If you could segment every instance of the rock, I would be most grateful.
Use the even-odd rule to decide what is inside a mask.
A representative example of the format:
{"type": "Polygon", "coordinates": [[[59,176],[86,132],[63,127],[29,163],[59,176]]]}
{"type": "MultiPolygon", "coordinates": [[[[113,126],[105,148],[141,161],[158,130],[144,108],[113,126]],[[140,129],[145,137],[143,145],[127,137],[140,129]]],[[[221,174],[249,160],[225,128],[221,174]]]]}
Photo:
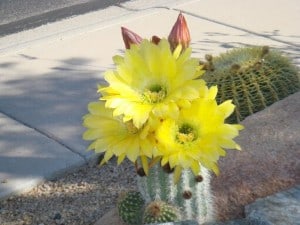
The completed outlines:
{"type": "Polygon", "coordinates": [[[146,224],[149,225],[197,225],[199,224],[195,221],[188,220],[188,221],[172,222],[163,223],[155,224],[146,224]]]}
{"type": "Polygon", "coordinates": [[[224,222],[208,223],[203,224],[206,225],[284,225],[300,225],[300,185],[287,191],[281,192],[268,197],[259,199],[254,202],[246,207],[246,218],[242,219],[224,222]]]}
{"type": "Polygon", "coordinates": [[[127,225],[121,221],[118,215],[117,209],[115,208],[113,209],[107,213],[94,224],[95,225],[127,225]]]}
{"type": "Polygon", "coordinates": [[[55,214],[53,219],[56,220],[60,220],[62,217],[60,213],[57,213],[55,214]]]}
{"type": "Polygon", "coordinates": [[[300,165],[299,161],[300,137],[300,91],[280,101],[275,103],[264,110],[247,117],[242,123],[245,128],[236,140],[242,146],[242,151],[227,151],[227,156],[223,158],[219,161],[220,175],[212,178],[212,189],[215,196],[215,203],[218,214],[217,220],[224,221],[241,218],[244,216],[244,207],[259,198],[265,197],[292,187],[300,183],[300,165]]]}
{"type": "Polygon", "coordinates": [[[247,223],[249,222],[244,219],[238,219],[240,220],[235,220],[223,222],[215,222],[205,223],[202,225],[250,225],[247,223]]]}
{"type": "Polygon", "coordinates": [[[290,189],[287,191],[278,193],[274,195],[264,198],[256,200],[255,202],[247,206],[246,207],[246,214],[249,219],[257,220],[265,222],[269,225],[300,225],[300,184],[294,188],[290,189]]]}
{"type": "Polygon", "coordinates": [[[265,222],[253,219],[254,220],[250,220],[247,218],[245,219],[239,219],[230,221],[222,222],[215,222],[202,224],[205,225],[271,225],[265,222]]]}

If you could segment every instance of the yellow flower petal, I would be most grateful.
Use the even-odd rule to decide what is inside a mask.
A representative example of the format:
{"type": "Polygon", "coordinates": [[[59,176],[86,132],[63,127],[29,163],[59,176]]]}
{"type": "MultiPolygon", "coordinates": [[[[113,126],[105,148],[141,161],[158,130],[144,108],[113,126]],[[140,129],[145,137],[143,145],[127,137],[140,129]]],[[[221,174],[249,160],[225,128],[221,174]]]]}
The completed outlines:
{"type": "MultiPolygon", "coordinates": [[[[138,45],[126,50],[124,57],[116,56],[114,58],[117,70],[105,72],[105,79],[109,85],[105,88],[98,89],[102,94],[101,100],[106,100],[105,106],[114,109],[114,116],[124,116],[124,121],[132,120],[135,125],[140,128],[146,123],[151,113],[159,117],[177,117],[179,105],[184,101],[189,101],[199,97],[199,90],[203,85],[203,80],[195,80],[200,72],[197,60],[190,57],[191,55],[191,49],[187,49],[180,54],[180,46],[172,53],[170,46],[167,40],[163,39],[157,45],[146,40],[144,40],[138,45]]],[[[189,104],[185,102],[185,105],[189,104]]]]}
{"type": "Polygon", "coordinates": [[[117,164],[119,165],[123,162],[124,158],[125,160],[126,154],[124,153],[119,156],[118,157],[117,164]]]}
{"type": "MultiPolygon", "coordinates": [[[[178,167],[185,169],[191,169],[195,175],[200,169],[199,163],[208,169],[212,170],[216,173],[218,173],[218,169],[216,163],[220,157],[227,155],[224,149],[241,149],[233,140],[238,134],[242,126],[238,125],[224,124],[224,120],[232,109],[232,105],[230,101],[224,103],[220,105],[217,104],[215,99],[212,99],[213,95],[208,91],[203,97],[192,101],[190,107],[181,109],[178,117],[176,120],[169,118],[164,119],[157,128],[155,134],[157,141],[157,155],[162,157],[162,165],[169,163],[171,168],[178,167]]],[[[214,91],[215,87],[210,89],[214,91]]]]}
{"type": "Polygon", "coordinates": [[[182,50],[182,45],[178,45],[175,49],[173,53],[173,55],[175,59],[179,58],[180,54],[182,50]]]}
{"type": "Polygon", "coordinates": [[[153,156],[153,142],[154,137],[148,139],[148,134],[152,128],[145,126],[145,128],[137,128],[133,123],[133,121],[129,120],[125,122],[119,117],[113,117],[112,109],[105,108],[104,102],[100,101],[95,103],[89,104],[90,113],[83,117],[83,125],[88,129],[83,134],[83,139],[93,141],[88,148],[89,150],[93,150],[98,153],[105,152],[105,157],[102,164],[108,161],[113,155],[118,157],[118,163],[121,163],[126,157],[134,163],[140,156],[152,158],[153,156]]]}
{"type": "Polygon", "coordinates": [[[143,156],[139,157],[141,158],[142,166],[146,175],[150,174],[149,173],[149,166],[147,157],[143,156]]]}
{"type": "Polygon", "coordinates": [[[174,171],[173,182],[174,180],[174,184],[175,186],[178,182],[181,176],[182,168],[178,166],[176,166],[174,171]]]}

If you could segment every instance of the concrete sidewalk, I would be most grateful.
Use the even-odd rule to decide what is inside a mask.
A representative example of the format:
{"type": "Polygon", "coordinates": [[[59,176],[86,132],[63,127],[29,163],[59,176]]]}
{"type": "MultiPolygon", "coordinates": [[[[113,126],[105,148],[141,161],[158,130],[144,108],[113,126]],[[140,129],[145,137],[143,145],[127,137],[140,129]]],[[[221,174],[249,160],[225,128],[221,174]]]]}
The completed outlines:
{"type": "Polygon", "coordinates": [[[191,33],[194,56],[201,57],[208,53],[217,54],[236,46],[253,45],[267,45],[287,52],[300,66],[300,33],[298,21],[300,21],[300,6],[297,0],[292,0],[288,2],[281,0],[266,0],[262,2],[258,0],[245,1],[231,0],[194,0],[188,1],[178,0],[174,1],[168,0],[151,1],[147,0],[137,0],[59,22],[5,37],[0,39],[0,199],[14,193],[23,191],[34,186],[44,180],[85,163],[93,157],[93,153],[86,152],[87,143],[80,138],[84,129],[81,125],[83,115],[87,112],[86,107],[89,102],[97,99],[96,86],[103,81],[103,72],[112,66],[112,56],[116,54],[122,54],[124,48],[119,27],[124,26],[147,38],[155,34],[166,38],[180,11],[183,12],[187,20],[191,33]]]}

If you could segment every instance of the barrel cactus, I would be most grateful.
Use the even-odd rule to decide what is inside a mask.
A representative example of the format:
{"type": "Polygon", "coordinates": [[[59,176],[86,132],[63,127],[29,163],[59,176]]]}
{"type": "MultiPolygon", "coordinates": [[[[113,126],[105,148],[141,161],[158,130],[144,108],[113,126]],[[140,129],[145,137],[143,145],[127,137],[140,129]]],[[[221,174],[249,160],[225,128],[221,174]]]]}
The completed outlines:
{"type": "Polygon", "coordinates": [[[119,217],[126,223],[134,225],[140,225],[142,220],[142,215],[144,207],[144,201],[140,193],[135,191],[129,191],[131,192],[123,193],[121,194],[119,199],[118,202],[118,209],[119,217]]]}
{"type": "Polygon", "coordinates": [[[143,216],[143,224],[158,223],[168,222],[172,222],[180,220],[180,214],[178,209],[174,206],[167,203],[163,201],[153,201],[146,207],[143,216]]]}
{"type": "Polygon", "coordinates": [[[218,90],[217,101],[220,103],[231,98],[236,106],[235,113],[228,118],[227,122],[240,122],[246,117],[265,108],[273,103],[286,97],[300,90],[299,74],[297,67],[293,65],[289,58],[278,51],[274,50],[270,50],[267,46],[261,47],[249,47],[237,48],[215,57],[206,54],[206,62],[200,62],[207,71],[202,78],[207,82],[208,86],[218,85],[218,90]]]}

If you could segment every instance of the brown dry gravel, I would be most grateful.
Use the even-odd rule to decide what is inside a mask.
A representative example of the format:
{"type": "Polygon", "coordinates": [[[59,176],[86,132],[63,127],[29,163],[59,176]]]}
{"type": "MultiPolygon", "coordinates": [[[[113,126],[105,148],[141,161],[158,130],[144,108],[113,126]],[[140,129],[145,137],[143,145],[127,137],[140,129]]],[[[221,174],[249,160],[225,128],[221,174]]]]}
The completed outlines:
{"type": "Polygon", "coordinates": [[[100,168],[95,164],[84,165],[77,170],[66,174],[59,178],[51,181],[46,181],[37,187],[26,193],[0,201],[0,224],[3,225],[92,225],[108,211],[115,206],[118,194],[123,190],[133,189],[136,187],[135,182],[135,175],[133,166],[127,161],[118,166],[113,162],[108,164],[100,168]]]}
{"type": "MultiPolygon", "coordinates": [[[[81,167],[77,170],[66,174],[59,178],[51,181],[47,181],[28,192],[8,199],[0,201],[0,225],[92,225],[111,209],[115,208],[118,196],[121,192],[136,188],[135,174],[135,169],[133,165],[127,161],[117,167],[114,161],[100,168],[94,164],[89,164],[81,167]]],[[[287,158],[289,163],[288,166],[284,164],[276,169],[270,170],[260,170],[269,163],[262,162],[258,162],[251,167],[252,162],[246,166],[240,167],[239,171],[232,168],[233,164],[245,162],[245,160],[251,161],[247,151],[242,151],[237,154],[234,152],[228,152],[226,159],[221,159],[220,166],[223,173],[218,177],[213,176],[212,183],[212,188],[215,195],[215,205],[218,212],[218,219],[225,220],[242,217],[244,206],[250,203],[260,197],[264,197],[285,189],[292,187],[300,182],[300,175],[293,161],[297,161],[297,158],[292,157],[293,153],[287,158]]],[[[259,159],[263,158],[258,156],[259,159]]]]}

